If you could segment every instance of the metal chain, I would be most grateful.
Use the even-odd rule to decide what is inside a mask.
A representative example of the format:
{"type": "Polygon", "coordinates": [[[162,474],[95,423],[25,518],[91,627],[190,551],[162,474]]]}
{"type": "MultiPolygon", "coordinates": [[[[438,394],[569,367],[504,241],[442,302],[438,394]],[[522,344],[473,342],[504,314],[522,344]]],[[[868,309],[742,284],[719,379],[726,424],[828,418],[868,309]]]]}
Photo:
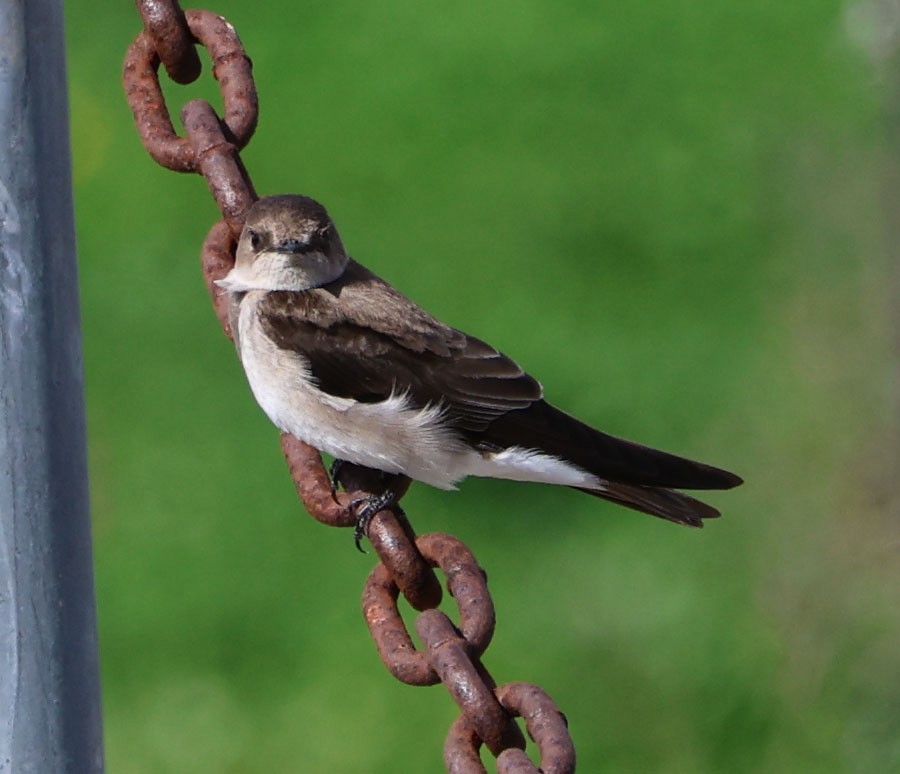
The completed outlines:
{"type": "MultiPolygon", "coordinates": [[[[497,685],[480,660],[494,633],[494,610],[484,573],[467,547],[451,535],[434,533],[417,536],[400,509],[380,511],[370,522],[366,535],[380,559],[365,584],[361,607],[383,662],[396,678],[413,686],[443,683],[463,712],[450,728],[444,747],[445,766],[454,774],[485,773],[478,750],[483,743],[497,758],[498,772],[509,774],[539,771],[524,753],[525,740],[513,717],[522,717],[539,751],[542,773],[574,772],[575,752],[563,715],[543,690],[526,682],[497,685]],[[434,568],[440,568],[460,613],[458,626],[437,608],[443,595],[434,568]],[[419,614],[414,624],[424,650],[416,650],[396,603],[400,593],[419,614]]],[[[239,154],[257,128],[258,102],[250,61],[232,25],[218,15],[202,10],[183,11],[175,0],[135,0],[145,26],[127,51],[122,80],[141,140],[154,160],[173,171],[198,173],[204,176],[224,218],[209,231],[202,248],[202,271],[219,321],[230,339],[226,294],[213,283],[231,270],[246,209],[258,198],[239,154]],[[195,46],[199,43],[209,51],[223,101],[222,119],[207,101],[193,100],[180,111],[186,137],[178,137],[160,88],[158,71],[161,62],[172,79],[187,84],[199,77],[202,67],[195,46]]],[[[384,492],[385,474],[348,464],[339,475],[344,491],[335,495],[318,451],[288,434],[281,435],[282,449],[299,497],[310,514],[322,523],[345,528],[357,522],[350,503],[372,492],[384,492]]],[[[393,486],[409,486],[409,480],[394,481],[393,486]]]]}

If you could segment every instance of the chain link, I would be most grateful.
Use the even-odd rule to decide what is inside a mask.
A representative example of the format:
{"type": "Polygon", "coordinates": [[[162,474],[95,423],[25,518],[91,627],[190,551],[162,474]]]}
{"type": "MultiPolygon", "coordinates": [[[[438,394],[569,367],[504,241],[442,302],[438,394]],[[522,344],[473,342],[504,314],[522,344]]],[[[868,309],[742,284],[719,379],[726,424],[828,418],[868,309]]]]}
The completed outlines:
{"type": "MultiPolygon", "coordinates": [[[[205,10],[193,10],[182,14],[176,3],[141,0],[139,10],[169,9],[150,14],[152,18],[184,18],[190,35],[208,50],[213,62],[213,74],[219,85],[224,107],[224,125],[228,139],[241,149],[246,145],[255,130],[258,117],[258,99],[251,72],[251,64],[233,27],[222,17],[205,10]]],[[[158,72],[161,57],[151,33],[145,30],[137,36],[126,54],[123,78],[128,102],[132,109],[141,138],[150,155],[161,165],[178,172],[197,172],[198,159],[188,140],[177,136],[160,87],[158,72]]],[[[180,59],[168,63],[181,73],[192,68],[180,59]]],[[[185,50],[172,45],[170,54],[179,53],[184,57],[185,50]]],[[[170,25],[183,34],[183,28],[173,21],[170,25]]],[[[198,66],[194,79],[200,74],[198,66]]]]}
{"type": "MultiPolygon", "coordinates": [[[[451,535],[434,533],[417,536],[400,508],[378,512],[368,525],[367,536],[380,560],[366,582],[362,601],[363,613],[384,664],[396,678],[413,686],[443,683],[463,712],[451,727],[444,746],[445,766],[453,774],[485,773],[478,751],[483,743],[496,757],[500,773],[539,771],[524,753],[525,740],[513,717],[521,716],[539,751],[542,773],[557,774],[574,771],[575,755],[564,717],[542,689],[526,683],[497,684],[480,661],[494,634],[495,616],[484,573],[467,547],[451,535]],[[439,609],[443,591],[433,568],[440,568],[460,613],[458,627],[439,609]],[[417,651],[397,605],[400,593],[418,613],[414,626],[424,648],[417,651]]],[[[209,230],[201,254],[202,272],[221,326],[230,339],[226,293],[214,284],[231,270],[246,210],[258,197],[239,155],[257,126],[258,104],[250,60],[230,22],[204,9],[183,12],[175,0],[135,0],[145,26],[127,51],[122,80],[142,143],[155,161],[173,171],[202,173],[224,218],[209,230]],[[223,101],[222,119],[207,101],[189,101],[180,112],[187,137],[177,136],[158,80],[160,62],[174,81],[187,84],[198,77],[202,68],[195,47],[198,43],[208,50],[223,101]]],[[[318,451],[288,434],[281,435],[282,449],[299,497],[311,515],[328,526],[349,527],[357,523],[351,503],[371,493],[384,491],[386,484],[403,494],[410,480],[347,464],[340,471],[341,493],[335,493],[318,451]]]]}

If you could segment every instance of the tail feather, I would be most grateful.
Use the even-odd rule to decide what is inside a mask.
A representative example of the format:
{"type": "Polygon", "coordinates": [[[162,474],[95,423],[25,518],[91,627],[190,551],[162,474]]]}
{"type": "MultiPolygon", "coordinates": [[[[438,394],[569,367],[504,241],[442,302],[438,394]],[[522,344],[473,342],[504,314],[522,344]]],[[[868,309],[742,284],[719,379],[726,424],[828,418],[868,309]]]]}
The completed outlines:
{"type": "Polygon", "coordinates": [[[537,401],[526,409],[508,411],[473,439],[482,448],[503,449],[514,447],[538,450],[575,464],[602,479],[632,485],[632,492],[642,491],[639,487],[654,487],[682,489],[730,489],[742,483],[741,478],[725,470],[606,434],[589,426],[544,401],[537,401]]]}
{"type": "Polygon", "coordinates": [[[719,518],[720,512],[712,506],[680,492],[669,489],[611,482],[604,482],[602,489],[578,488],[582,492],[676,523],[699,528],[703,527],[703,519],[719,518]]]}
{"type": "Polygon", "coordinates": [[[524,409],[509,410],[470,438],[477,448],[495,452],[514,448],[537,451],[576,466],[596,477],[598,484],[591,488],[574,487],[594,496],[673,522],[694,527],[703,527],[703,520],[720,517],[720,512],[708,504],[675,490],[684,489],[715,490],[730,489],[743,483],[740,477],[728,471],[603,433],[541,400],[524,409]]]}

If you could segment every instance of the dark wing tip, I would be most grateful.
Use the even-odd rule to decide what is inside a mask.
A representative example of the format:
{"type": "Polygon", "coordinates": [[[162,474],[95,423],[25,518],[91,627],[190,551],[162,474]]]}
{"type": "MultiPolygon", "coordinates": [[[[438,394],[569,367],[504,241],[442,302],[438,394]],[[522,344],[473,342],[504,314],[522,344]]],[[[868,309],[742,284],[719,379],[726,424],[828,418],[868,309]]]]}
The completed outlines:
{"type": "MultiPolygon", "coordinates": [[[[636,444],[631,444],[633,448],[639,448],[646,456],[647,462],[656,466],[653,475],[644,480],[631,480],[630,483],[667,488],[705,490],[730,490],[744,483],[741,477],[729,471],[703,463],[645,447],[641,447],[636,444]]],[[[608,476],[617,480],[629,480],[611,474],[608,476]]]]}
{"type": "Polygon", "coordinates": [[[694,478],[684,483],[678,482],[673,485],[679,488],[727,490],[732,489],[744,483],[740,476],[725,470],[701,463],[685,460],[688,464],[693,466],[694,478]]]}
{"type": "Polygon", "coordinates": [[[741,485],[744,483],[744,479],[736,474],[726,471],[722,471],[723,477],[727,484],[723,489],[731,489],[741,485]]]}
{"type": "Polygon", "coordinates": [[[744,479],[729,471],[714,467],[701,462],[679,458],[679,462],[683,462],[685,470],[682,477],[674,478],[672,482],[661,483],[660,486],[673,487],[680,489],[732,489],[744,483],[744,479]]]}
{"type": "Polygon", "coordinates": [[[719,518],[721,514],[716,508],[681,492],[670,489],[627,484],[616,482],[605,482],[603,489],[578,488],[583,492],[675,523],[696,528],[703,528],[703,520],[719,518]]]}

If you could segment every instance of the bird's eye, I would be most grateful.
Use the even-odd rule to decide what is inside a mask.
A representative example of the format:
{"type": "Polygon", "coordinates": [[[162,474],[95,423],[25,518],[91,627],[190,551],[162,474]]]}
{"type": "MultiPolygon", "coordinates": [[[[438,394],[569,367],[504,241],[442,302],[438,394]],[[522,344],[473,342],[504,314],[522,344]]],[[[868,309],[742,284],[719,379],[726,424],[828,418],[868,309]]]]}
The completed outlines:
{"type": "Polygon", "coordinates": [[[262,238],[260,234],[252,229],[248,231],[251,246],[255,251],[259,248],[262,242],[262,238]]]}
{"type": "Polygon", "coordinates": [[[316,241],[318,245],[326,249],[331,239],[331,228],[330,224],[319,229],[316,235],[316,241]]]}

